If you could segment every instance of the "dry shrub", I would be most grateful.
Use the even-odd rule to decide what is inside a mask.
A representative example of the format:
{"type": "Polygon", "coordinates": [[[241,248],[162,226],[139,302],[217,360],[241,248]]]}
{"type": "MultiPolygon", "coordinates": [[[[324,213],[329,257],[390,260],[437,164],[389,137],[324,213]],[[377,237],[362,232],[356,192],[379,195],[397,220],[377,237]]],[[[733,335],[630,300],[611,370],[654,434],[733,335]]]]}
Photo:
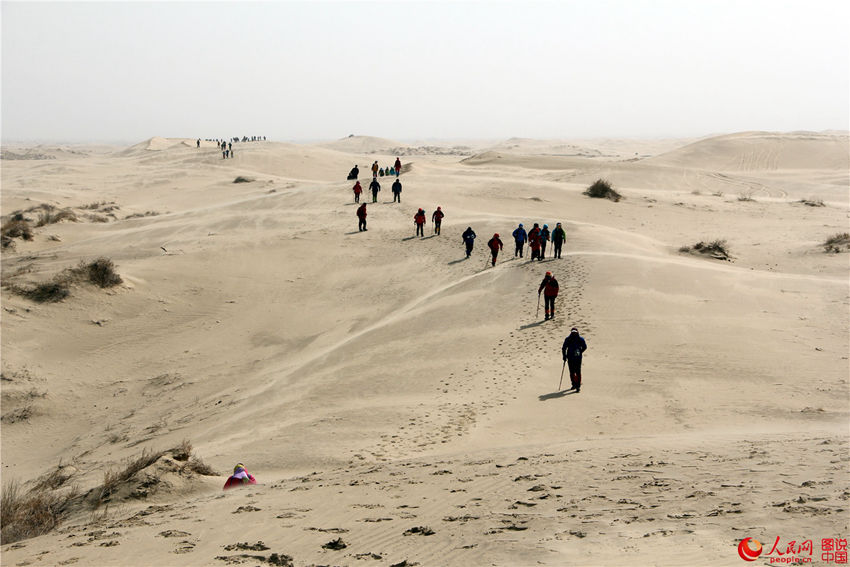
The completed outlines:
{"type": "Polygon", "coordinates": [[[136,474],[154,463],[165,454],[165,451],[150,452],[145,449],[140,456],[129,461],[128,465],[124,469],[119,471],[107,470],[104,474],[104,479],[99,491],[99,501],[103,502],[118,489],[120,485],[128,481],[136,474]]]}
{"type": "Polygon", "coordinates": [[[822,200],[812,200],[802,199],[798,202],[807,206],[814,207],[824,207],[826,206],[822,200]]]}
{"type": "Polygon", "coordinates": [[[15,480],[4,486],[0,499],[0,543],[5,544],[45,534],[56,528],[67,513],[70,502],[78,496],[78,491],[74,489],[62,493],[58,493],[45,490],[30,490],[25,494],[15,480]]]}
{"type": "Polygon", "coordinates": [[[37,227],[53,224],[66,220],[77,222],[77,216],[71,209],[62,209],[57,211],[51,208],[52,209],[46,209],[39,215],[39,219],[36,224],[37,227]]]}
{"type": "Polygon", "coordinates": [[[102,288],[113,287],[122,283],[122,278],[115,271],[115,265],[111,259],[105,257],[101,257],[86,264],[83,260],[75,270],[90,282],[102,288]]]}
{"type": "Polygon", "coordinates": [[[238,176],[234,179],[233,183],[247,183],[255,181],[255,179],[253,178],[242,176],[238,176]]]}
{"type": "Polygon", "coordinates": [[[617,202],[623,197],[617,192],[616,192],[608,181],[603,179],[598,179],[589,187],[583,192],[583,194],[593,198],[605,198],[617,202]]]}
{"type": "Polygon", "coordinates": [[[10,238],[21,238],[24,240],[33,240],[33,235],[32,228],[29,223],[29,222],[22,218],[14,218],[4,223],[0,229],[0,233],[3,237],[10,238]]]}
{"type": "Polygon", "coordinates": [[[45,282],[26,287],[14,285],[9,286],[10,290],[14,293],[38,303],[53,303],[62,301],[70,295],[70,289],[68,281],[52,280],[54,281],[45,282]]]}
{"type": "Polygon", "coordinates": [[[147,211],[143,213],[134,213],[124,217],[124,220],[154,216],[158,216],[160,213],[153,211],[147,211]]]}
{"type": "Polygon", "coordinates": [[[710,242],[701,241],[691,247],[684,246],[679,249],[679,252],[686,253],[694,253],[709,256],[716,259],[725,260],[730,260],[729,254],[726,241],[718,239],[710,242]]]}
{"type": "Polygon", "coordinates": [[[850,233],[839,233],[828,238],[823,245],[826,253],[840,253],[842,246],[846,249],[850,250],[850,233]]]}

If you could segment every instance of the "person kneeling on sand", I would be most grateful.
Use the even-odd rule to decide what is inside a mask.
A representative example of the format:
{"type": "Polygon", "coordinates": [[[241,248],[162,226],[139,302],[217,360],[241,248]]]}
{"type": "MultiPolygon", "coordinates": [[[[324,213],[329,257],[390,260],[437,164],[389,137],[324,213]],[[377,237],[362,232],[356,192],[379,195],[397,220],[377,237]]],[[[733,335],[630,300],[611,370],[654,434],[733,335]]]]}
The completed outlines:
{"type": "Polygon", "coordinates": [[[258,484],[254,476],[247,472],[246,468],[242,463],[238,463],[235,467],[232,475],[227,480],[222,490],[227,490],[236,487],[249,484],[258,484]]]}

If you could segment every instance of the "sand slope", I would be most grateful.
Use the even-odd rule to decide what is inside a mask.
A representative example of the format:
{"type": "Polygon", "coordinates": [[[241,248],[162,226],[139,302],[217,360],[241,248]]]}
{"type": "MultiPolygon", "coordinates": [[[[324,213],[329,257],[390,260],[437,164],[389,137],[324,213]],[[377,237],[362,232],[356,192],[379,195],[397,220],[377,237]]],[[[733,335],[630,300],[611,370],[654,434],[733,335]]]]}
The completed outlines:
{"type": "MultiPolygon", "coordinates": [[[[239,144],[231,161],[213,149],[152,140],[114,153],[3,162],[3,214],[44,202],[78,211],[80,221],[47,225],[3,255],[3,283],[40,282],[83,259],[109,255],[126,283],[110,292],[79,284],[61,304],[35,304],[3,288],[3,479],[31,480],[61,462],[74,465],[73,481],[86,490],[102,481],[103,473],[145,449],[165,449],[189,438],[199,456],[222,473],[241,460],[263,484],[222,494],[223,475],[172,490],[147,487],[145,499],[117,499],[96,514],[82,508],[55,533],[2,548],[2,564],[150,565],[273,564],[272,553],[291,555],[295,564],[511,565],[736,563],[740,538],[835,538],[847,532],[848,255],[823,253],[823,240],[847,228],[846,172],[817,150],[793,159],[807,175],[781,174],[777,160],[744,172],[723,170],[722,140],[708,140],[705,161],[692,146],[652,159],[635,161],[491,151],[468,159],[436,155],[410,157],[400,204],[393,204],[387,179],[376,204],[369,204],[369,232],[358,233],[347,171],[357,162],[364,172],[370,143],[347,149],[266,142],[239,144]],[[509,234],[517,223],[560,222],[568,233],[563,258],[536,265],[514,256],[509,234]],[[581,394],[558,391],[561,341],[576,324],[589,343],[581,394]],[[562,283],[555,321],[535,317],[538,284],[549,269],[562,283]],[[678,252],[680,246],[726,238],[733,262],[720,262],[678,252]],[[589,181],[608,176],[626,198],[618,204],[581,195],[589,181]],[[495,269],[488,267],[484,242],[497,231],[506,243],[495,269]],[[420,205],[429,212],[427,238],[413,238],[412,215],[420,205]],[[459,234],[470,225],[479,235],[472,259],[465,260],[459,234]],[[86,204],[113,203],[108,222],[92,222],[86,204]],[[441,236],[431,235],[430,213],[439,204],[447,213],[441,236]],[[335,552],[321,547],[339,536],[348,546],[335,552]],[[744,202],[730,187],[754,187],[759,184],[744,202]],[[823,207],[806,206],[800,199],[823,199],[823,207]],[[252,177],[254,182],[233,184],[236,175],[252,177]]],[[[799,134],[773,135],[754,155],[802,142],[799,134]]]]}

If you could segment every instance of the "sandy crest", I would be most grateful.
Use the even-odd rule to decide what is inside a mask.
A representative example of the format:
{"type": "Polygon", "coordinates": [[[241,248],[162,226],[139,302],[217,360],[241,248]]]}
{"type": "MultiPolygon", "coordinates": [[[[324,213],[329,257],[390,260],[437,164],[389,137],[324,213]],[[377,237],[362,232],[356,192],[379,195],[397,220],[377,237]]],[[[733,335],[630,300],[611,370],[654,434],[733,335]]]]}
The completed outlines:
{"type": "Polygon", "coordinates": [[[110,201],[121,207],[108,222],[61,223],[37,229],[35,240],[3,254],[3,281],[40,281],[84,258],[108,255],[126,282],[111,292],[78,286],[62,304],[34,304],[3,289],[3,415],[30,403],[29,419],[2,423],[3,478],[33,479],[61,461],[75,466],[74,483],[96,486],[105,470],[146,448],[165,449],[189,438],[202,459],[223,472],[242,460],[263,485],[222,494],[223,478],[196,478],[192,490],[163,487],[146,498],[112,502],[103,518],[81,509],[54,533],[2,548],[2,564],[148,565],[273,564],[272,553],[291,555],[295,564],[511,565],[737,563],[737,541],[842,537],[847,534],[848,316],[847,254],[824,254],[823,240],[847,229],[847,182],[838,154],[847,150],[847,134],[819,134],[813,142],[796,134],[772,135],[764,154],[780,144],[817,143],[810,163],[763,161],[739,171],[716,166],[736,162],[737,145],[714,137],[651,159],[632,161],[554,155],[560,146],[513,140],[547,156],[492,150],[467,159],[437,155],[408,157],[401,205],[393,203],[386,177],[377,204],[369,204],[368,232],[358,233],[347,172],[355,162],[364,172],[391,140],[354,139],[354,155],[333,148],[272,143],[240,143],[231,161],[214,150],[156,139],[109,154],[3,161],[3,214],[44,202],[71,207],[110,201]],[[510,234],[517,222],[563,222],[568,235],[563,258],[536,265],[514,256],[510,234]],[[572,324],[589,340],[582,393],[559,392],[560,345],[572,324]],[[535,316],[538,284],[548,269],[562,284],[554,322],[535,316]],[[717,238],[727,239],[733,263],[680,254],[679,247],[717,238]],[[602,175],[627,197],[619,203],[588,199],[580,191],[602,175]],[[496,268],[488,268],[485,242],[496,231],[506,243],[496,268]],[[479,234],[472,260],[465,260],[459,234],[469,225],[479,234]],[[428,212],[427,238],[413,238],[412,216],[420,205],[428,212]],[[441,236],[431,236],[430,212],[439,204],[447,213],[441,236]],[[348,546],[335,552],[321,547],[339,536],[348,546]],[[824,200],[824,207],[809,207],[799,200],[824,200]],[[256,181],[232,184],[238,174],[256,181]],[[434,535],[407,531],[428,526],[434,535]]]}

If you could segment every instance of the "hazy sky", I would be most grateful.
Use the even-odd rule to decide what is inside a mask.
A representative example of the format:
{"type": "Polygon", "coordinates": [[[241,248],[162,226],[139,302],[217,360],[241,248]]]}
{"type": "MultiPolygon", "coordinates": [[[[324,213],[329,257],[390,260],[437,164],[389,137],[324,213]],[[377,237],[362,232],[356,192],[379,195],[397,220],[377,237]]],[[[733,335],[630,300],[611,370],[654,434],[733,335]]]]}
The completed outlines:
{"type": "Polygon", "coordinates": [[[468,138],[646,136],[686,136],[746,130],[850,129],[850,1],[652,0],[577,0],[554,2],[127,2],[2,2],[2,140],[135,141],[151,137],[223,137],[258,134],[277,140],[336,139],[352,133],[400,139],[464,137],[468,138]]]}

